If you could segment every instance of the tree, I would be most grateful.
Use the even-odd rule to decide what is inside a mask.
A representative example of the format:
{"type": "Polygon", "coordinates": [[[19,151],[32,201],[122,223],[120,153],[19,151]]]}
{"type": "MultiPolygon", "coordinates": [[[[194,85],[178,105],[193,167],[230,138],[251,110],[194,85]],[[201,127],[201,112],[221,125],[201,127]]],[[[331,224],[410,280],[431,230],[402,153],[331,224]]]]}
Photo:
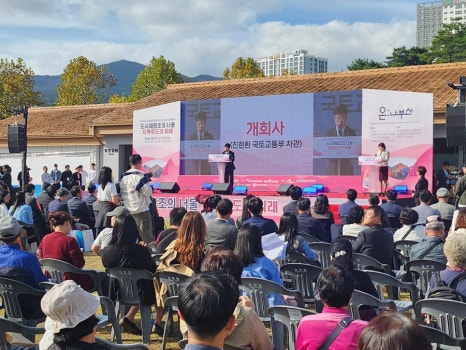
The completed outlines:
{"type": "Polygon", "coordinates": [[[116,84],[115,78],[109,74],[107,69],[103,66],[97,67],[95,63],[82,56],[71,60],[64,70],[62,77],[62,85],[57,87],[58,98],[55,105],[81,105],[99,103],[104,102],[105,96],[109,89],[116,84]]]}
{"type": "Polygon", "coordinates": [[[39,91],[34,91],[34,72],[26,66],[25,62],[19,57],[17,61],[5,59],[0,59],[0,119],[3,119],[9,116],[11,110],[17,109],[18,107],[26,105],[30,106],[37,105],[44,105],[39,91]]]}
{"type": "Polygon", "coordinates": [[[251,78],[264,77],[264,74],[259,65],[253,58],[249,58],[243,59],[245,58],[239,56],[230,68],[227,67],[224,71],[223,74],[224,79],[234,79],[251,78]]]}
{"type": "Polygon", "coordinates": [[[456,21],[448,24],[443,24],[437,35],[433,40],[429,51],[424,56],[425,60],[430,63],[446,63],[462,61],[466,61],[466,25],[456,21]]]}
{"type": "Polygon", "coordinates": [[[386,62],[388,67],[397,67],[417,65],[423,65],[428,63],[424,56],[428,51],[428,49],[414,46],[408,49],[404,46],[398,48],[394,48],[391,55],[386,57],[387,61],[386,62]]]}
{"type": "Polygon", "coordinates": [[[282,76],[289,76],[296,75],[296,74],[293,69],[288,70],[290,69],[288,69],[286,68],[282,70],[281,75],[282,76]]]}
{"type": "Polygon", "coordinates": [[[370,60],[366,58],[358,58],[354,60],[353,60],[351,64],[347,66],[347,69],[351,71],[360,70],[370,69],[379,68],[384,68],[386,67],[383,63],[372,60],[370,60]]]}
{"type": "Polygon", "coordinates": [[[166,60],[162,55],[158,58],[152,57],[150,62],[143,71],[139,73],[134,84],[133,85],[130,100],[135,101],[155,93],[164,89],[169,84],[184,83],[183,78],[181,74],[176,71],[175,64],[169,60],[166,60]]]}

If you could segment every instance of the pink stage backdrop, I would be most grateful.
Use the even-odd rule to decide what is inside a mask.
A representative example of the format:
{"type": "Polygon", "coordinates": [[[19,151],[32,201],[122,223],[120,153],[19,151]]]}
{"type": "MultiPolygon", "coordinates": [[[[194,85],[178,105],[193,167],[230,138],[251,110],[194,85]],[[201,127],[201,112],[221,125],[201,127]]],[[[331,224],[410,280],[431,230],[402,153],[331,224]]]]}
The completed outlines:
{"type": "Polygon", "coordinates": [[[221,152],[225,143],[230,143],[236,156],[235,185],[247,185],[250,192],[274,192],[280,184],[288,183],[305,187],[317,183],[323,183],[327,192],[344,192],[349,188],[354,188],[359,192],[367,191],[367,169],[359,165],[357,159],[359,155],[375,155],[378,142],[384,142],[391,154],[389,165],[389,187],[396,185],[405,185],[412,190],[417,180],[415,170],[418,165],[424,165],[431,175],[433,152],[433,94],[409,92],[371,90],[358,90],[305,94],[263,96],[178,102],[134,111],[133,151],[142,154],[145,168],[154,172],[153,182],[177,182],[182,190],[199,191],[205,182],[215,183],[219,181],[215,165],[207,163],[207,154],[221,152]],[[343,106],[348,112],[344,135],[336,126],[335,108],[343,106]],[[199,120],[204,121],[205,137],[199,138],[197,132],[199,120]]]}

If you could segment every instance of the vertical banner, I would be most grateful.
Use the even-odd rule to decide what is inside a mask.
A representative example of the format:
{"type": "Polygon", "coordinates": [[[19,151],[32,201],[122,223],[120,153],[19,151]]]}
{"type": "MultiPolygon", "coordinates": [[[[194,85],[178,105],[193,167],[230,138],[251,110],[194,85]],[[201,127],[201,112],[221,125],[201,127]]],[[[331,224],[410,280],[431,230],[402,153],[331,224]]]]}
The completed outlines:
{"type": "MultiPolygon", "coordinates": [[[[374,156],[378,150],[378,144],[383,142],[390,153],[388,188],[397,185],[405,185],[412,191],[417,181],[416,168],[421,165],[426,167],[428,171],[426,179],[432,178],[433,155],[433,95],[428,93],[374,90],[362,90],[363,99],[362,142],[362,154],[374,156]]],[[[365,168],[363,175],[363,187],[374,187],[368,182],[370,169],[365,168]]],[[[431,180],[428,187],[432,188],[431,180]]]]}
{"type": "Polygon", "coordinates": [[[181,128],[180,124],[181,102],[175,102],[168,104],[134,111],[133,126],[133,149],[135,153],[141,154],[143,161],[143,169],[153,172],[153,179],[160,181],[177,181],[179,176],[180,142],[180,132],[181,128]]]}

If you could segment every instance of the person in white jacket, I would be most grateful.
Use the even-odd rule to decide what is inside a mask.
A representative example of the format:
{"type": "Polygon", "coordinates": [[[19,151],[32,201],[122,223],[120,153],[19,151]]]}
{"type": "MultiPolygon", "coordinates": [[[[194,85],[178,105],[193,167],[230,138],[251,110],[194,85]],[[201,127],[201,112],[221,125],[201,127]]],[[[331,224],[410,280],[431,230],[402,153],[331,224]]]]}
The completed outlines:
{"type": "Polygon", "coordinates": [[[127,172],[123,173],[120,183],[120,193],[125,206],[136,221],[138,227],[139,235],[144,242],[149,243],[155,240],[152,227],[152,219],[149,207],[151,200],[151,196],[153,191],[150,182],[151,174],[140,171],[142,160],[141,156],[138,154],[134,154],[129,157],[130,168],[127,172]]]}

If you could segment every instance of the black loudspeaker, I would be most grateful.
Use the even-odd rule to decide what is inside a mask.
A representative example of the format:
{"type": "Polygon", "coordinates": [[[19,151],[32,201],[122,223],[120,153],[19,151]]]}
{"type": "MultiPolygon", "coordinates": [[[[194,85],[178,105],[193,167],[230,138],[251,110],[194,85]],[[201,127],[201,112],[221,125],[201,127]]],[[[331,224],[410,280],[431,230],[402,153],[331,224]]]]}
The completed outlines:
{"type": "Polygon", "coordinates": [[[160,192],[165,193],[177,193],[181,190],[180,189],[179,185],[175,182],[163,182],[159,185],[158,189],[160,192]]]}
{"type": "Polygon", "coordinates": [[[229,183],[214,183],[212,186],[211,190],[215,193],[213,194],[228,194],[230,185],[229,183]]]}
{"type": "Polygon", "coordinates": [[[455,105],[447,105],[446,116],[446,139],[448,147],[455,146],[465,146],[466,130],[466,104],[457,104],[455,105]]]}
{"type": "Polygon", "coordinates": [[[289,196],[291,187],[293,187],[293,184],[283,184],[279,185],[276,191],[278,193],[281,195],[284,195],[289,196]]]}
{"type": "Polygon", "coordinates": [[[25,151],[25,144],[26,140],[25,135],[25,126],[23,125],[8,125],[8,143],[9,153],[20,153],[25,151]]]}

